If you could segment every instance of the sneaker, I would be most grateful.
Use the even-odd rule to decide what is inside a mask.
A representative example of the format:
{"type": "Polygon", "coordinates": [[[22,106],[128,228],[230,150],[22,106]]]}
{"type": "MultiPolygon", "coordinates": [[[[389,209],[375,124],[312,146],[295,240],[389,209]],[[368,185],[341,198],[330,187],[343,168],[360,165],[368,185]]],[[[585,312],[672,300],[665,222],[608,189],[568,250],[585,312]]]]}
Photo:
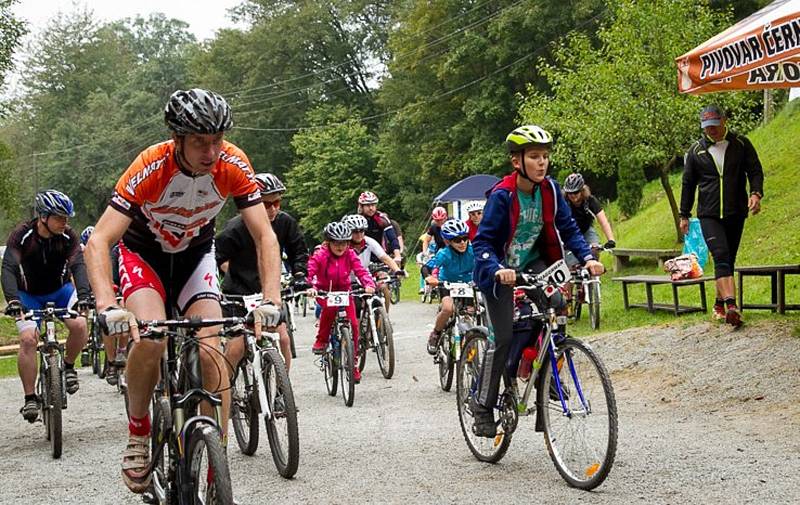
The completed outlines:
{"type": "Polygon", "coordinates": [[[73,368],[71,369],[65,369],[65,388],[67,393],[71,395],[75,393],[79,390],[79,384],[77,370],[73,368]]]}
{"type": "Polygon", "coordinates": [[[126,448],[123,453],[122,466],[122,477],[125,484],[133,493],[142,494],[147,490],[151,480],[151,474],[149,470],[150,462],[149,450],[150,440],[150,436],[137,436],[131,434],[126,448]]]}
{"type": "Polygon", "coordinates": [[[473,396],[469,401],[469,408],[473,416],[473,424],[472,428],[473,434],[479,437],[490,438],[496,437],[497,433],[497,426],[494,420],[492,409],[489,409],[478,403],[473,396]]]}
{"type": "Polygon", "coordinates": [[[423,289],[419,289],[418,293],[419,295],[423,295],[425,292],[425,290],[423,289]]]}
{"type": "Polygon", "coordinates": [[[359,366],[355,366],[353,375],[354,381],[356,384],[360,383],[361,379],[361,372],[358,367],[359,366]]]}
{"type": "Polygon", "coordinates": [[[23,406],[20,410],[20,412],[25,420],[26,420],[30,423],[34,423],[37,420],[39,411],[39,402],[35,399],[26,400],[23,406]]]}
{"type": "Polygon", "coordinates": [[[323,342],[319,340],[316,340],[312,346],[312,350],[313,354],[320,355],[324,354],[327,346],[327,343],[323,342]]]}
{"type": "Polygon", "coordinates": [[[114,386],[118,385],[119,377],[119,371],[117,367],[110,364],[107,370],[105,378],[108,384],[114,386]]]}
{"type": "Polygon", "coordinates": [[[714,320],[718,322],[724,322],[726,319],[726,310],[724,306],[720,304],[715,304],[713,308],[713,313],[712,315],[714,320]]]}
{"type": "Polygon", "coordinates": [[[437,351],[438,343],[441,336],[441,333],[434,330],[430,333],[427,344],[427,352],[431,355],[436,355],[437,351]]]}
{"type": "Polygon", "coordinates": [[[731,325],[735,328],[738,328],[742,326],[743,322],[739,309],[734,304],[730,304],[727,306],[727,310],[725,314],[725,322],[731,325]]]}

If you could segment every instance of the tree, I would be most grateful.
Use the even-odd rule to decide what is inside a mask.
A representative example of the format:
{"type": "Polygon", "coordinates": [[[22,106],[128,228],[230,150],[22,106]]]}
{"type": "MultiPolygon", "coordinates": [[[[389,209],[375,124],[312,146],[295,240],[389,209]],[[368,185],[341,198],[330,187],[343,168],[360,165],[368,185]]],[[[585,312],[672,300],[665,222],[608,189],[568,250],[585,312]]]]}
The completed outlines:
{"type": "Polygon", "coordinates": [[[678,208],[667,176],[692,141],[700,136],[698,114],[702,104],[712,101],[721,102],[732,115],[733,122],[746,129],[753,124],[753,110],[758,98],[751,93],[727,93],[711,99],[680,95],[677,90],[674,58],[714,35],[729,24],[730,15],[712,11],[707,5],[690,0],[614,0],[609,3],[610,17],[598,33],[600,45],[596,46],[585,36],[574,33],[556,52],[555,63],[540,62],[540,69],[552,88],[552,94],[547,94],[530,87],[522,105],[521,114],[525,121],[542,125],[556,134],[555,160],[573,168],[603,176],[618,174],[621,188],[633,193],[622,198],[630,215],[638,206],[644,181],[643,169],[658,166],[659,178],[670,202],[678,241],[682,240],[678,224],[678,208]]]}
{"type": "MultiPolygon", "coordinates": [[[[27,29],[24,23],[16,19],[11,11],[11,6],[17,2],[17,0],[0,0],[0,82],[4,82],[6,73],[13,67],[13,63],[12,56],[15,50],[19,47],[22,37],[27,33],[27,29]]],[[[0,114],[6,114],[6,104],[0,105],[0,114]]]]}
{"type": "Polygon", "coordinates": [[[300,223],[309,234],[319,238],[323,228],[328,222],[337,221],[346,214],[355,212],[357,199],[363,188],[370,187],[372,175],[376,161],[373,138],[363,124],[350,118],[356,115],[354,111],[343,106],[332,106],[322,105],[308,112],[307,119],[311,124],[326,122],[334,124],[328,127],[305,130],[296,134],[292,140],[292,145],[296,152],[298,161],[286,175],[288,192],[287,197],[297,209],[301,210],[300,223]]]}

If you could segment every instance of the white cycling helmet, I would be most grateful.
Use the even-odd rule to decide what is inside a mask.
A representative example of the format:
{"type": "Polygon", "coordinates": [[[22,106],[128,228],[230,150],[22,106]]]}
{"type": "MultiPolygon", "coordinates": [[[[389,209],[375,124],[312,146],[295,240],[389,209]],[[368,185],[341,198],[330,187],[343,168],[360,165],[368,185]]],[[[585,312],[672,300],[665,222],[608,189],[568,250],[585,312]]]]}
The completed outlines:
{"type": "Polygon", "coordinates": [[[328,240],[337,241],[350,241],[352,238],[352,229],[346,223],[340,222],[332,222],[325,226],[324,231],[325,238],[328,240]]]}
{"type": "Polygon", "coordinates": [[[448,241],[460,236],[467,236],[469,232],[467,225],[462,221],[455,219],[449,219],[442,225],[441,230],[442,237],[448,241]]]}
{"type": "Polygon", "coordinates": [[[482,201],[469,201],[465,206],[465,210],[469,213],[483,210],[485,203],[482,201]]]}
{"type": "Polygon", "coordinates": [[[362,231],[368,229],[368,222],[366,218],[362,215],[358,214],[351,214],[343,217],[341,221],[349,226],[353,231],[358,230],[362,231]]]}

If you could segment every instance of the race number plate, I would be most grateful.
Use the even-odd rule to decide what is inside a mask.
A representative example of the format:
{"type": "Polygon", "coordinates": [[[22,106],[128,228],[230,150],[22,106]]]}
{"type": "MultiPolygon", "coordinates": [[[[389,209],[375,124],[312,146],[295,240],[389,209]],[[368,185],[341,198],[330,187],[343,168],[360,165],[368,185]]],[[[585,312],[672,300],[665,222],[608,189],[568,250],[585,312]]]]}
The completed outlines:
{"type": "Polygon", "coordinates": [[[260,306],[261,302],[263,298],[262,294],[254,294],[250,295],[244,295],[242,298],[243,303],[247,311],[249,312],[260,306]]]}
{"type": "Polygon", "coordinates": [[[474,292],[473,288],[467,283],[445,283],[445,288],[449,290],[451,297],[462,298],[473,298],[474,292]]]}
{"type": "Polygon", "coordinates": [[[335,292],[329,292],[327,296],[327,307],[345,307],[349,306],[350,300],[349,296],[349,292],[345,291],[339,291],[335,292]]]}
{"type": "Polygon", "coordinates": [[[547,285],[544,289],[546,296],[550,297],[558,291],[558,288],[564,285],[570,280],[571,276],[568,266],[564,260],[559,260],[537,276],[538,279],[547,283],[547,285]]]}

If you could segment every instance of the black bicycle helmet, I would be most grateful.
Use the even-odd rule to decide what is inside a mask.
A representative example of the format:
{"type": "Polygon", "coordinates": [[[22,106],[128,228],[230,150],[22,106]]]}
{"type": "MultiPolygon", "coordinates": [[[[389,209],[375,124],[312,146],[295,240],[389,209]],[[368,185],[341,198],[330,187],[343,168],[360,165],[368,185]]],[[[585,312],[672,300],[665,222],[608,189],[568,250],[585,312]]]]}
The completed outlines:
{"type": "Polygon", "coordinates": [[[261,192],[261,196],[264,196],[277,193],[285,193],[286,188],[280,179],[276,176],[270,173],[260,173],[255,175],[256,182],[261,192]]]}
{"type": "Polygon", "coordinates": [[[170,97],[165,107],[165,121],[168,127],[178,135],[199,134],[215,134],[229,130],[232,126],[232,113],[230,107],[223,97],[211,91],[196,88],[185,91],[181,90],[175,91],[170,97]]]}

